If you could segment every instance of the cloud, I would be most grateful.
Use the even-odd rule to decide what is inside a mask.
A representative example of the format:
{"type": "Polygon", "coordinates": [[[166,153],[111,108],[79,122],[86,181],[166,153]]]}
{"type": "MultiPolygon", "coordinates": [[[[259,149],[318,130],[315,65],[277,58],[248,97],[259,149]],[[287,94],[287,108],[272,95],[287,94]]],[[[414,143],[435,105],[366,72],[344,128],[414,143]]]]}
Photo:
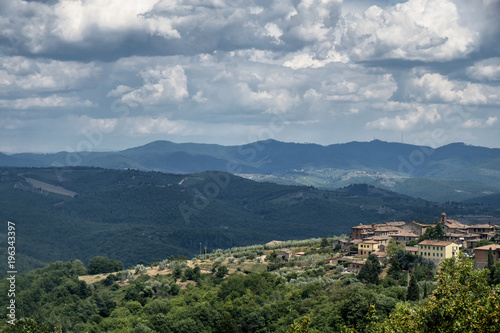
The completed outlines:
{"type": "MultiPolygon", "coordinates": [[[[159,105],[163,103],[174,102],[180,102],[189,95],[187,89],[187,78],[183,68],[179,64],[173,67],[163,66],[158,66],[154,68],[149,68],[139,73],[144,82],[143,86],[138,89],[133,90],[123,95],[120,99],[126,104],[134,107],[141,106],[152,106],[159,105]]],[[[126,86],[120,86],[110,92],[111,96],[116,95],[119,91],[124,92],[128,90],[126,86]]]]}
{"type": "Polygon", "coordinates": [[[402,116],[398,115],[394,117],[386,117],[380,118],[374,121],[369,122],[364,126],[368,129],[393,130],[401,131],[402,130],[408,130],[412,129],[418,125],[433,124],[441,120],[441,116],[438,112],[436,107],[429,107],[417,106],[415,109],[408,112],[402,116]]]}
{"type": "Polygon", "coordinates": [[[410,99],[420,103],[453,103],[467,105],[496,105],[500,104],[500,91],[499,87],[490,86],[485,84],[466,82],[467,81],[454,81],[450,80],[445,76],[438,73],[429,73],[419,74],[415,71],[408,80],[406,90],[406,96],[410,99]]]}
{"type": "Polygon", "coordinates": [[[360,61],[395,59],[425,61],[448,61],[453,59],[464,58],[469,54],[477,49],[479,44],[478,33],[460,24],[460,17],[456,5],[451,1],[410,0],[385,9],[374,5],[361,14],[356,14],[347,19],[342,44],[353,60],[360,61]]]}
{"type": "Polygon", "coordinates": [[[57,95],[51,95],[47,97],[35,97],[29,98],[8,100],[4,99],[0,100],[0,108],[8,108],[24,110],[24,109],[39,108],[50,108],[73,107],[95,107],[94,103],[88,100],[82,100],[78,97],[65,97],[57,95]]]}
{"type": "Polygon", "coordinates": [[[467,68],[466,72],[469,77],[476,80],[481,81],[500,81],[500,58],[492,58],[485,60],[479,62],[467,68]]]}
{"type": "Polygon", "coordinates": [[[23,57],[3,57],[0,66],[0,86],[3,86],[4,92],[19,94],[23,91],[26,92],[52,92],[65,91],[85,88],[91,86],[98,77],[101,71],[100,67],[96,66],[94,62],[88,63],[83,63],[72,61],[61,61],[40,59],[36,60],[23,57]]]}

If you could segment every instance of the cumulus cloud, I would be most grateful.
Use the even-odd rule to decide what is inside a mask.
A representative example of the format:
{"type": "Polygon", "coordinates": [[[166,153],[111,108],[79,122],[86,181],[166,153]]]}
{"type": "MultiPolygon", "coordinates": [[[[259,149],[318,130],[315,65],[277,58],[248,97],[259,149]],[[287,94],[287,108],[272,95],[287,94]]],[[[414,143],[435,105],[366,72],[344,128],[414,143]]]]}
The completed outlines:
{"type": "Polygon", "coordinates": [[[22,57],[4,57],[0,65],[0,84],[3,88],[11,91],[14,90],[18,93],[22,91],[33,92],[51,92],[78,89],[88,87],[96,80],[100,73],[101,69],[93,63],[82,63],[74,61],[38,60],[22,57]]]}
{"type": "Polygon", "coordinates": [[[374,5],[361,14],[356,14],[347,20],[343,40],[343,45],[348,48],[349,56],[358,61],[392,59],[428,61],[445,61],[464,57],[476,50],[479,44],[477,33],[460,24],[460,17],[456,5],[450,0],[437,1],[421,0],[410,0],[404,3],[399,3],[394,6],[384,9],[374,5]]]}
{"type": "Polygon", "coordinates": [[[82,100],[78,97],[65,97],[57,95],[51,95],[47,97],[37,97],[18,99],[8,100],[4,99],[0,100],[0,108],[7,108],[25,110],[23,109],[38,108],[43,108],[80,107],[91,107],[95,106],[91,101],[87,100],[82,100]]]}
{"type": "MultiPolygon", "coordinates": [[[[126,104],[134,107],[141,106],[152,106],[170,102],[180,102],[189,95],[187,89],[187,78],[182,66],[178,65],[173,67],[163,66],[158,66],[154,68],[149,68],[139,73],[145,83],[138,89],[133,90],[123,95],[120,99],[126,104]]],[[[120,86],[109,93],[112,95],[116,95],[118,91],[125,92],[127,87],[120,86]]]]}
{"type": "Polygon", "coordinates": [[[407,113],[402,116],[398,115],[394,117],[384,117],[367,123],[365,127],[369,129],[395,130],[399,131],[404,130],[408,130],[413,129],[416,125],[434,124],[440,120],[441,116],[438,112],[436,107],[431,107],[427,108],[419,106],[413,110],[407,113]]]}
{"type": "Polygon", "coordinates": [[[471,105],[482,105],[487,104],[496,105],[500,103],[500,88],[478,83],[474,83],[463,81],[450,80],[445,76],[438,73],[429,73],[419,74],[415,73],[409,79],[407,83],[407,97],[420,103],[424,102],[437,103],[451,103],[471,105]]]}
{"type": "Polygon", "coordinates": [[[500,81],[500,58],[496,57],[481,61],[468,68],[466,72],[469,77],[476,80],[483,81],[500,81]]]}

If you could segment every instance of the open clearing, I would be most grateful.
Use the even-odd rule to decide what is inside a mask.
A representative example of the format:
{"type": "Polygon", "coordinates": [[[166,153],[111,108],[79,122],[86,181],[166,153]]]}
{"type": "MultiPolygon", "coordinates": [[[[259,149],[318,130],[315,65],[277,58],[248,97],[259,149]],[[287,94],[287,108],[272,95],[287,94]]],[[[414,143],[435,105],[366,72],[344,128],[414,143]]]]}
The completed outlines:
{"type": "Polygon", "coordinates": [[[40,188],[45,191],[49,192],[66,196],[75,197],[78,193],[68,190],[60,186],[57,186],[49,184],[44,182],[29,178],[25,177],[26,181],[36,188],[40,188]]]}

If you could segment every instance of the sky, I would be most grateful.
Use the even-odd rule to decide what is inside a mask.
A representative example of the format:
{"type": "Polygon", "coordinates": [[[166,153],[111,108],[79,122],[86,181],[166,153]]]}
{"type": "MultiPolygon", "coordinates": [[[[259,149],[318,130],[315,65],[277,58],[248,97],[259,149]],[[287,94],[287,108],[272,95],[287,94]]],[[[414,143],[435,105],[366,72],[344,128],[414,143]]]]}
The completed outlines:
{"type": "Polygon", "coordinates": [[[271,138],[287,142],[305,142],[326,145],[343,142],[381,140],[439,147],[454,142],[500,148],[500,0],[411,0],[407,1],[323,0],[58,0],[35,1],[0,0],[0,151],[4,153],[119,150],[161,140],[238,145],[271,138]]]}

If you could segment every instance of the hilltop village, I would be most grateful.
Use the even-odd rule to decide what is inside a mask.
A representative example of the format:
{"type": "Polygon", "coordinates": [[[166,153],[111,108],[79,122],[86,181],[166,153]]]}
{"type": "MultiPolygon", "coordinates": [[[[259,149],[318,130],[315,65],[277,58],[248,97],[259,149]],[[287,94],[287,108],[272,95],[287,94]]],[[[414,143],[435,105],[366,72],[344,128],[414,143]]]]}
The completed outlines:
{"type": "Polygon", "coordinates": [[[444,212],[438,221],[432,224],[426,224],[413,222],[386,222],[381,224],[361,225],[352,227],[349,239],[340,239],[333,241],[332,246],[341,250],[345,254],[337,260],[348,264],[347,270],[354,273],[358,273],[369,254],[375,254],[381,261],[388,256],[386,250],[391,238],[395,243],[404,245],[406,252],[421,256],[432,261],[437,265],[444,259],[457,256],[459,251],[462,250],[470,254],[474,253],[476,268],[482,268],[486,266],[488,249],[492,248],[496,262],[500,257],[500,245],[494,244],[477,246],[492,240],[500,229],[500,227],[490,224],[482,224],[470,225],[448,218],[444,212]],[[430,236],[431,232],[436,235],[430,236]]]}

